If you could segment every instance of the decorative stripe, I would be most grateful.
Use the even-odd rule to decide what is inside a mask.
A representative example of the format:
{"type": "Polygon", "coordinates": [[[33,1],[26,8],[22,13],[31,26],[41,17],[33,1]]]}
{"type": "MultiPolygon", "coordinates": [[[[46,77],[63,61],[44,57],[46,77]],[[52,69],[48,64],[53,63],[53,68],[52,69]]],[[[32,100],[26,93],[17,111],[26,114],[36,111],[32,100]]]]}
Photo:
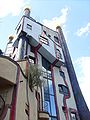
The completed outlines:
{"type": "Polygon", "coordinates": [[[16,86],[15,84],[14,89],[12,99],[11,109],[10,114],[10,120],[15,120],[16,115],[15,117],[16,113],[16,108],[17,96],[19,83],[20,75],[20,69],[18,65],[17,69],[17,73],[16,86]]]}
{"type": "Polygon", "coordinates": [[[53,65],[51,65],[51,69],[52,81],[53,86],[54,90],[54,94],[55,102],[56,107],[57,119],[60,120],[59,110],[58,107],[57,102],[56,91],[54,79],[54,78],[53,65]]]}
{"type": "MultiPolygon", "coordinates": [[[[26,79],[26,97],[27,97],[27,103],[28,103],[28,111],[29,111],[29,114],[28,114],[28,120],[29,120],[29,117],[30,117],[30,104],[29,104],[29,97],[28,97],[28,79],[26,79]]],[[[26,61],[26,76],[27,76],[27,78],[28,78],[28,70],[29,68],[28,68],[29,67],[29,61],[28,60],[26,61]]],[[[27,58],[28,59],[28,58],[27,58]]]]}
{"type": "Polygon", "coordinates": [[[53,67],[59,60],[57,59],[52,63],[53,67]]]}
{"type": "Polygon", "coordinates": [[[34,50],[35,58],[35,64],[39,63],[38,62],[38,58],[37,53],[39,49],[40,49],[42,45],[40,43],[35,47],[34,48],[35,52],[34,50]]]}
{"type": "Polygon", "coordinates": [[[42,45],[40,43],[34,48],[38,51],[42,45]]]}
{"type": "MultiPolygon", "coordinates": [[[[70,98],[70,92],[69,87],[66,80],[65,81],[65,77],[64,80],[63,78],[64,82],[68,89],[68,95],[64,95],[63,100],[63,102],[64,106],[62,106],[66,109],[63,109],[65,114],[66,120],[69,120],[68,111],[66,100],[70,98]]],[[[61,68],[60,66],[60,70],[63,70],[61,68]]]]}

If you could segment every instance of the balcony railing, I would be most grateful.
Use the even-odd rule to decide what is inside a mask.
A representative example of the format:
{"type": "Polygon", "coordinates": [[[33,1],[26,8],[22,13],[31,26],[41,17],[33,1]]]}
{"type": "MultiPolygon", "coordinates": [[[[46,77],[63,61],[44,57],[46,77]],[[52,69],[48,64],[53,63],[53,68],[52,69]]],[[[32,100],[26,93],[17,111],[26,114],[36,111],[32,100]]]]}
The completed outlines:
{"type": "Polygon", "coordinates": [[[43,77],[45,78],[52,79],[51,75],[52,74],[47,71],[42,71],[43,77]]]}
{"type": "Polygon", "coordinates": [[[48,105],[47,102],[43,101],[43,105],[42,110],[39,111],[39,120],[49,120],[48,105]]]}

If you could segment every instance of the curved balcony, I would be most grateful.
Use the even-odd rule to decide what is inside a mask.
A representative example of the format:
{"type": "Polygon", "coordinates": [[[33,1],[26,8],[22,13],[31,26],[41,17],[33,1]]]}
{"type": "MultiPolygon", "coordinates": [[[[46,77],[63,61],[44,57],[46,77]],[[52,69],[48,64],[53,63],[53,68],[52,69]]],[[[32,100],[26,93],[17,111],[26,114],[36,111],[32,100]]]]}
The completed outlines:
{"type": "Polygon", "coordinates": [[[48,105],[45,101],[43,103],[44,105],[41,111],[39,111],[39,120],[49,120],[49,114],[47,110],[48,108],[47,109],[48,105]]]}
{"type": "Polygon", "coordinates": [[[49,116],[48,112],[43,111],[39,111],[39,120],[49,120],[49,116]]]}
{"type": "Polygon", "coordinates": [[[14,61],[9,58],[4,56],[0,56],[0,88],[8,85],[12,85],[16,84],[17,68],[17,66],[14,62],[14,61]]]}

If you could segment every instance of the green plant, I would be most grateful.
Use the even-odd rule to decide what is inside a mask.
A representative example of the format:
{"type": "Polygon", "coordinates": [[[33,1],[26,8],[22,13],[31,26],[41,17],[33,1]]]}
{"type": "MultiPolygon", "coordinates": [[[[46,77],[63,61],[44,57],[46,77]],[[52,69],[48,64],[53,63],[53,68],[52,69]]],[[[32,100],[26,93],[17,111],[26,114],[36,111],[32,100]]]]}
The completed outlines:
{"type": "Polygon", "coordinates": [[[33,89],[35,86],[40,87],[41,87],[42,83],[41,76],[42,76],[42,72],[40,68],[39,68],[37,64],[30,64],[28,70],[28,78],[29,86],[32,92],[33,90],[33,89]]]}

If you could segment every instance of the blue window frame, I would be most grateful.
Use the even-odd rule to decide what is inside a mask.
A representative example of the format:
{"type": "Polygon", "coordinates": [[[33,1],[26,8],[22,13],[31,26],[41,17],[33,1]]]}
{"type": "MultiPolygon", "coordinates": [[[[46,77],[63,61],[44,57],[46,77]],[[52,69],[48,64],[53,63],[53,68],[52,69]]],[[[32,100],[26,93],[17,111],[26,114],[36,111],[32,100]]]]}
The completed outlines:
{"type": "Polygon", "coordinates": [[[47,75],[45,75],[45,77],[43,76],[46,82],[45,82],[46,83],[44,87],[44,110],[48,112],[50,116],[50,120],[57,120],[57,115],[56,115],[55,97],[54,96],[53,84],[52,83],[51,75],[50,74],[51,74],[49,70],[49,73],[47,72],[47,75]],[[48,77],[48,74],[49,74],[49,77],[48,77]],[[47,76],[47,77],[46,76],[47,76]]]}

